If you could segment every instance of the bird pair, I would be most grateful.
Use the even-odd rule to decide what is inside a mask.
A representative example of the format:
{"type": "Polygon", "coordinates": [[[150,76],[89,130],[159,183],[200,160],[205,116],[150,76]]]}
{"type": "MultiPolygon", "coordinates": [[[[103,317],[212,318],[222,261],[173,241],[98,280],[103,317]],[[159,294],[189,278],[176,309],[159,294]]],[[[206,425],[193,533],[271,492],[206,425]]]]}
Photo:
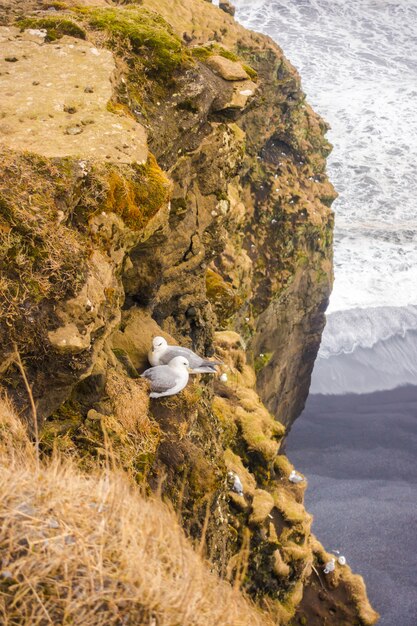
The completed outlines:
{"type": "Polygon", "coordinates": [[[221,361],[212,361],[204,359],[189,349],[181,346],[168,345],[167,341],[162,337],[157,337],[153,338],[152,347],[148,354],[148,359],[152,366],[141,375],[149,381],[151,390],[150,397],[156,398],[178,394],[188,384],[189,374],[208,373],[216,373],[215,365],[220,365],[221,361]]]}

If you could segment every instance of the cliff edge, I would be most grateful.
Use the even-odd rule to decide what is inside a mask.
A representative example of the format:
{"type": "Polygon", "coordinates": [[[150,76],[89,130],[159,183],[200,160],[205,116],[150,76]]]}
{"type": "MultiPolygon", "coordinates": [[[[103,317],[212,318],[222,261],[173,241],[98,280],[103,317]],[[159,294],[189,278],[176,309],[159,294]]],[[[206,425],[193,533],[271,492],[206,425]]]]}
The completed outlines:
{"type": "MultiPolygon", "coordinates": [[[[336,194],[325,173],[326,158],[331,148],[325,137],[327,127],[306,102],[297,73],[272,39],[246,30],[228,13],[204,0],[145,0],[129,4],[102,0],[54,2],[29,0],[2,4],[0,77],[3,95],[0,106],[0,305],[0,383],[38,444],[43,464],[56,455],[77,465],[84,478],[103,468],[121,471],[147,493],[156,492],[177,511],[183,529],[216,574],[247,595],[265,618],[276,624],[373,624],[378,617],[368,603],[363,580],[344,565],[325,575],[324,564],[331,559],[311,533],[311,518],[302,506],[306,479],[295,485],[288,479],[293,468],[280,449],[285,432],[304,407],[332,283],[332,203],[336,194]],[[195,376],[181,395],[149,401],[147,383],[138,377],[147,365],[147,351],[155,334],[221,360],[224,377],[195,376]],[[244,492],[233,488],[238,475],[244,492]]],[[[25,591],[36,607],[52,604],[48,585],[39,580],[25,591]]],[[[14,581],[29,566],[24,551],[9,552],[7,569],[14,581]]],[[[6,608],[21,607],[13,623],[29,623],[9,582],[0,588],[6,608]]],[[[154,609],[152,624],[176,624],[179,618],[154,609]]],[[[118,604],[115,623],[134,623],[118,604]]],[[[58,606],[53,624],[65,620],[58,606]]]]}

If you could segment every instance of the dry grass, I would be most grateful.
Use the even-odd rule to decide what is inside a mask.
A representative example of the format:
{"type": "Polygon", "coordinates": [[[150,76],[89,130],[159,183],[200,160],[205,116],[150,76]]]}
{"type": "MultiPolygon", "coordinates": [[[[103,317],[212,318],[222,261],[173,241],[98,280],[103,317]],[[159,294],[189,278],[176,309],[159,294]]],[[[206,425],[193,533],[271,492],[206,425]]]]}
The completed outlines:
{"type": "Polygon", "coordinates": [[[2,274],[0,280],[0,302],[3,318],[11,327],[24,308],[27,317],[31,308],[46,298],[57,301],[75,294],[84,277],[83,263],[86,256],[85,243],[80,235],[62,221],[59,206],[65,206],[71,202],[69,190],[75,178],[74,166],[69,160],[53,161],[29,153],[20,155],[7,150],[0,154],[0,168],[2,172],[0,187],[0,267],[2,274]]]}
{"type": "Polygon", "coordinates": [[[70,464],[54,461],[37,469],[32,447],[10,405],[2,399],[0,406],[0,550],[1,563],[0,582],[0,622],[5,626],[36,626],[68,624],[83,626],[119,626],[126,625],[185,626],[192,625],[267,626],[273,624],[265,615],[261,615],[239,592],[213,574],[185,538],[174,513],[157,498],[145,498],[120,475],[83,475],[70,464]]]}

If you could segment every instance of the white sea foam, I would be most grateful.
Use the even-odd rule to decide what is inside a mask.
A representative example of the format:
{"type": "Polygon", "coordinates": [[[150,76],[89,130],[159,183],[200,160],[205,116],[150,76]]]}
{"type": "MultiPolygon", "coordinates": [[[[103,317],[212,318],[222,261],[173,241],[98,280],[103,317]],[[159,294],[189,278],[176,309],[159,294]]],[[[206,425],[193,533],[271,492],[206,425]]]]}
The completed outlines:
{"type": "Polygon", "coordinates": [[[403,334],[399,333],[378,341],[370,348],[356,344],[352,352],[344,352],[324,358],[319,354],[315,364],[309,393],[316,394],[340,394],[353,393],[360,394],[393,389],[405,385],[417,385],[417,361],[415,356],[417,352],[417,330],[408,330],[403,334]]]}
{"type": "Polygon", "coordinates": [[[310,389],[311,393],[335,394],[354,393],[367,393],[391,389],[408,384],[417,386],[417,306],[409,306],[403,307],[378,307],[334,312],[327,315],[327,324],[314,370],[310,389]]]}
{"type": "MultiPolygon", "coordinates": [[[[411,331],[417,332],[417,306],[410,306],[404,307],[380,307],[360,309],[353,309],[346,311],[339,311],[331,313],[327,316],[327,324],[319,352],[319,358],[327,359],[344,354],[351,354],[359,347],[369,349],[381,342],[385,342],[393,338],[404,338],[407,333],[411,331]]],[[[417,357],[414,358],[417,372],[417,357]]]]}
{"type": "Polygon", "coordinates": [[[329,161],[329,174],[340,195],[334,206],[336,213],[335,246],[335,284],[329,311],[360,307],[417,304],[417,228],[416,213],[417,179],[414,166],[417,161],[417,121],[415,106],[417,95],[416,27],[417,21],[417,0],[280,0],[235,0],[238,19],[247,26],[271,35],[300,72],[308,98],[315,108],[333,126],[328,138],[335,146],[329,161]]]}

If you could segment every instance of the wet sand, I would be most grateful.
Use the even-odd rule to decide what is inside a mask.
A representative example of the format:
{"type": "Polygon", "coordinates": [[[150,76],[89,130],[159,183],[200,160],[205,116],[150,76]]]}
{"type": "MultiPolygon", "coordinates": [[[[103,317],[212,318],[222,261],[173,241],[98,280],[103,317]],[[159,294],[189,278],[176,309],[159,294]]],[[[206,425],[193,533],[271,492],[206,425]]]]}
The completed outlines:
{"type": "Polygon", "coordinates": [[[362,395],[329,396],[319,395],[310,396],[304,413],[295,423],[287,441],[287,453],[295,467],[307,475],[309,484],[306,496],[306,506],[314,516],[314,531],[327,550],[338,549],[345,555],[352,569],[365,577],[371,602],[381,615],[380,626],[417,626],[417,387],[407,387],[391,391],[362,395]]]}

